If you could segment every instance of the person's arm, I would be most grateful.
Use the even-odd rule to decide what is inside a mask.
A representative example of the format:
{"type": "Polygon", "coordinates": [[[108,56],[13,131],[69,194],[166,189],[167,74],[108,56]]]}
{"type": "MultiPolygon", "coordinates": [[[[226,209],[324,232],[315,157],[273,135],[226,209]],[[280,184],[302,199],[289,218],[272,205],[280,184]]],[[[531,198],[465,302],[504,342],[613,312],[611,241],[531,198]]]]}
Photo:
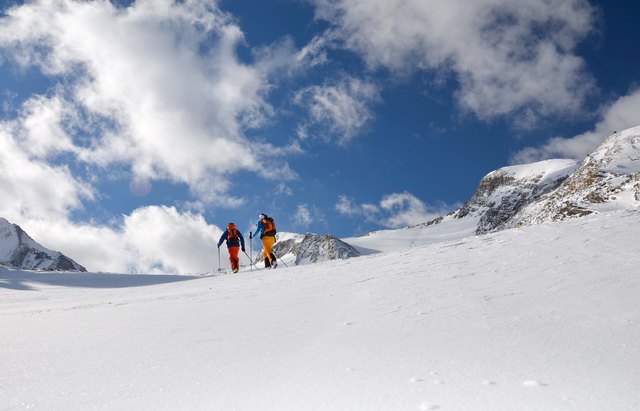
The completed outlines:
{"type": "Polygon", "coordinates": [[[241,249],[244,253],[245,249],[245,243],[243,235],[238,230],[238,234],[241,244],[241,249]]]}
{"type": "Polygon", "coordinates": [[[219,248],[223,242],[227,239],[228,234],[226,229],[220,238],[218,243],[217,246],[219,248]]]}
{"type": "Polygon", "coordinates": [[[257,229],[256,230],[253,234],[252,237],[256,237],[258,233],[263,232],[264,232],[264,226],[262,222],[263,221],[259,221],[257,225],[257,229]]]}

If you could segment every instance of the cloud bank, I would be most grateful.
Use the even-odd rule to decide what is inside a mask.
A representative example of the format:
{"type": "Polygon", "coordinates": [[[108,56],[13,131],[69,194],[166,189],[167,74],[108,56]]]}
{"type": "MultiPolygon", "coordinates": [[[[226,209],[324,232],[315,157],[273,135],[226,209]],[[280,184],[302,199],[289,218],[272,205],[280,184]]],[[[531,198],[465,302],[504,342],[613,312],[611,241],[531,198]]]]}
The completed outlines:
{"type": "MultiPolygon", "coordinates": [[[[268,177],[266,169],[256,167],[259,149],[270,149],[277,156],[285,152],[262,143],[262,147],[247,142],[245,131],[262,125],[273,111],[265,97],[269,88],[268,73],[257,67],[276,67],[263,61],[251,65],[241,62],[236,54],[236,47],[244,41],[243,33],[230,17],[219,10],[215,2],[196,0],[181,2],[155,1],[139,1],[126,8],[120,8],[107,1],[40,0],[9,9],[0,21],[0,42],[4,55],[26,68],[35,67],[61,86],[49,91],[50,96],[34,96],[22,106],[23,116],[34,117],[34,110],[50,114],[50,120],[59,122],[58,129],[40,130],[23,121],[24,136],[40,157],[55,152],[70,152],[77,161],[102,167],[117,166],[130,170],[133,179],[140,181],[164,180],[188,185],[193,193],[209,201],[224,202],[228,187],[227,176],[243,169],[268,177]],[[216,196],[206,196],[203,188],[215,192],[216,196]]],[[[293,175],[288,167],[280,167],[274,177],[289,178],[293,175]]]]}
{"type": "MultiPolygon", "coordinates": [[[[90,271],[101,271],[123,273],[180,273],[201,274],[217,268],[216,243],[223,231],[217,227],[208,224],[202,216],[186,212],[179,212],[175,207],[157,206],[149,206],[137,209],[129,215],[123,216],[122,221],[114,226],[91,224],[75,224],[63,219],[58,221],[40,220],[30,220],[22,226],[32,237],[45,246],[55,244],[58,250],[71,257],[82,255],[82,259],[75,258],[90,271]]],[[[223,269],[226,261],[226,248],[221,247],[223,269]]]]}
{"type": "Polygon", "coordinates": [[[601,119],[592,130],[570,138],[554,137],[539,147],[530,147],[513,154],[512,163],[521,164],[553,158],[570,158],[580,161],[597,148],[604,140],[608,136],[614,132],[638,125],[640,109],[640,90],[635,90],[606,106],[602,110],[601,119]]]}
{"type": "Polygon", "coordinates": [[[586,72],[584,61],[575,54],[576,47],[595,27],[595,10],[587,0],[532,0],[528,1],[508,0],[309,0],[316,8],[316,18],[329,22],[332,28],[328,36],[340,40],[344,47],[360,55],[372,69],[383,68],[395,73],[407,75],[420,70],[443,72],[452,75],[458,85],[457,98],[459,105],[485,121],[507,115],[516,118],[516,126],[533,127],[542,117],[575,115],[584,112],[586,100],[595,85],[592,79],[586,72]]]}
{"type": "MultiPolygon", "coordinates": [[[[0,122],[0,197],[12,200],[0,202],[0,215],[20,225],[46,246],[62,251],[90,269],[123,272],[200,272],[210,270],[219,228],[207,224],[202,216],[164,206],[143,206],[109,222],[74,222],[73,215],[101,200],[100,185],[106,179],[129,179],[133,195],[146,196],[155,180],[186,185],[196,200],[187,204],[192,210],[212,206],[237,206],[245,200],[231,195],[229,176],[241,171],[286,181],[296,176],[282,158],[300,147],[275,147],[264,141],[250,141],[245,132],[261,127],[274,113],[267,99],[272,71],[299,57],[290,52],[268,52],[249,63],[241,61],[235,49],[244,42],[244,35],[232,17],[219,10],[216,2],[203,0],[169,1],[136,1],[128,7],[119,7],[108,1],[35,0],[7,9],[0,19],[0,62],[17,64],[24,73],[34,70],[44,75],[50,82],[11,108],[17,116],[0,122]],[[270,159],[258,158],[264,150],[270,151],[270,159]],[[279,167],[268,167],[270,161],[278,161],[279,167]]],[[[311,64],[313,53],[308,52],[297,65],[311,64]]]]}

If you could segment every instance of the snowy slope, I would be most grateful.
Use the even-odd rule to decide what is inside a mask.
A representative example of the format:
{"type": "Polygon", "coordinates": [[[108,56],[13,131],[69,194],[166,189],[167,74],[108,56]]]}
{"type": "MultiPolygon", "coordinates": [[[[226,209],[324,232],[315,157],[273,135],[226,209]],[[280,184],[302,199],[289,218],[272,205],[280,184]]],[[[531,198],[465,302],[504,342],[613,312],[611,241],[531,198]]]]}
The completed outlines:
{"type": "Polygon", "coordinates": [[[0,264],[7,266],[28,269],[78,271],[86,271],[83,267],[61,253],[45,248],[36,242],[17,225],[11,223],[4,218],[0,218],[0,264]]]}
{"type": "Polygon", "coordinates": [[[475,232],[478,224],[479,218],[475,216],[471,216],[461,219],[455,219],[448,215],[441,223],[437,224],[423,225],[396,230],[383,230],[371,232],[364,236],[345,238],[341,240],[353,246],[363,255],[381,252],[397,251],[404,250],[408,248],[417,247],[447,241],[457,240],[475,235],[475,232]]]}
{"type": "MultiPolygon", "coordinates": [[[[312,265],[207,277],[43,273],[0,269],[0,346],[3,350],[0,378],[0,409],[211,410],[640,410],[640,275],[640,212],[636,210],[502,231],[462,240],[312,265]]],[[[380,246],[370,239],[372,249],[380,246]]]]}

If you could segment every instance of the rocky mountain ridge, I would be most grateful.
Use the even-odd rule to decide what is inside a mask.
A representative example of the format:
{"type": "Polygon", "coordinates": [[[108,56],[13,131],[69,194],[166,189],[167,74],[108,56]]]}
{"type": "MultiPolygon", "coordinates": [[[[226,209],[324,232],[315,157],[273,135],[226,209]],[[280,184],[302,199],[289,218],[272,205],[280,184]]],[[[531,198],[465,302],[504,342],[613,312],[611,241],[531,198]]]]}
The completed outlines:
{"type": "Polygon", "coordinates": [[[487,174],[480,182],[473,196],[459,209],[447,215],[415,227],[423,227],[446,222],[453,219],[474,218],[478,220],[475,235],[511,228],[578,217],[600,212],[640,207],[640,126],[609,135],[598,149],[578,164],[573,160],[547,160],[536,163],[505,167],[487,174]]]}
{"type": "Polygon", "coordinates": [[[86,272],[85,268],[60,252],[50,250],[42,246],[35,241],[17,225],[11,223],[4,218],[0,218],[0,266],[15,268],[34,270],[57,271],[77,271],[86,272]]]}
{"type": "Polygon", "coordinates": [[[477,216],[479,219],[475,234],[481,234],[510,227],[512,218],[524,208],[541,200],[555,191],[571,174],[578,167],[574,160],[547,160],[541,162],[520,166],[505,167],[490,173],[482,179],[474,195],[460,209],[453,213],[452,218],[463,218],[469,216],[477,216]]]}
{"type": "Polygon", "coordinates": [[[583,160],[579,166],[552,194],[535,204],[523,209],[513,217],[513,223],[518,226],[529,225],[562,220],[602,212],[640,207],[640,126],[619,132],[615,132],[606,139],[597,150],[583,160]]]}
{"type": "MultiPolygon", "coordinates": [[[[355,248],[343,241],[331,235],[322,235],[311,233],[302,234],[288,233],[277,233],[278,240],[274,246],[273,250],[277,257],[281,258],[286,256],[294,258],[293,264],[298,265],[310,264],[337,259],[345,259],[361,255],[355,248]]],[[[256,261],[263,261],[262,253],[259,253],[256,261]]],[[[292,259],[286,258],[289,262],[292,259]]]]}

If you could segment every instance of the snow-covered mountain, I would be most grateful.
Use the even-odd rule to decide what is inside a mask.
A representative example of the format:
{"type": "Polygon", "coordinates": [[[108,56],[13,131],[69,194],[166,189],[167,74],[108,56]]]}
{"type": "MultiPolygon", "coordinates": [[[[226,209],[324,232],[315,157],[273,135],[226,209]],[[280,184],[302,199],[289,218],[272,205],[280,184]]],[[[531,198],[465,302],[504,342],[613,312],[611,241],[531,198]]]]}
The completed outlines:
{"type": "Polygon", "coordinates": [[[559,221],[564,219],[609,211],[640,208],[640,126],[611,134],[599,148],[586,158],[572,174],[550,195],[539,201],[524,208],[512,218],[514,224],[520,226],[552,221],[559,221]]]}
{"type": "MultiPolygon", "coordinates": [[[[277,241],[273,249],[274,252],[278,258],[283,260],[286,264],[301,265],[316,263],[324,261],[349,258],[361,255],[354,247],[335,237],[330,235],[320,235],[312,233],[301,234],[281,232],[277,234],[277,241]]],[[[263,257],[260,250],[256,261],[262,261],[263,257]]]]}
{"type": "Polygon", "coordinates": [[[578,166],[574,160],[547,160],[530,164],[505,167],[490,173],[482,179],[474,195],[458,210],[450,217],[455,219],[473,217],[478,219],[476,234],[481,234],[502,229],[509,227],[512,219],[520,210],[545,198],[556,190],[578,166]]]}
{"type": "Polygon", "coordinates": [[[530,164],[505,167],[487,174],[480,182],[474,195],[458,210],[429,222],[399,230],[386,230],[374,232],[358,237],[344,238],[345,242],[354,246],[363,254],[381,251],[388,251],[458,239],[505,229],[561,220],[614,210],[636,209],[640,207],[640,126],[611,134],[600,147],[579,164],[572,160],[548,160],[530,164]]]}
{"type": "Polygon", "coordinates": [[[48,249],[42,246],[35,241],[17,225],[11,223],[4,218],[0,218],[0,265],[17,268],[53,271],[86,271],[86,269],[71,259],[59,252],[48,249]]]}

